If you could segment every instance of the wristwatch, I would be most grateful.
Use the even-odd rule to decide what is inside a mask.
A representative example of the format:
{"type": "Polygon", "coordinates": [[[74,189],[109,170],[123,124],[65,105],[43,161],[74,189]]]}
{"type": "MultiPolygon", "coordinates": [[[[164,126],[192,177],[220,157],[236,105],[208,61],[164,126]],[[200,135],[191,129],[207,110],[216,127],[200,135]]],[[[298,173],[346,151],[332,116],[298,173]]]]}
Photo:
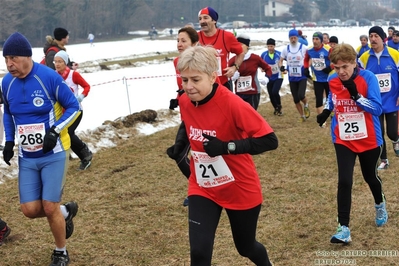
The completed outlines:
{"type": "Polygon", "coordinates": [[[231,141],[231,143],[230,141],[227,145],[227,150],[228,154],[234,153],[236,149],[236,145],[235,143],[231,141]]]}

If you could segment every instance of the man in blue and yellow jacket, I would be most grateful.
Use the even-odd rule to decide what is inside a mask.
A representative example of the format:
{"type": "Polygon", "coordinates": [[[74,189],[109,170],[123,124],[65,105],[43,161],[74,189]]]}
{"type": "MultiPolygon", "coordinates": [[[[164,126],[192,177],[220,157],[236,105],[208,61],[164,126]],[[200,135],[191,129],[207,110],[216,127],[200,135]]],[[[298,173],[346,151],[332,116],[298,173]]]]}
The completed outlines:
{"type": "MultiPolygon", "coordinates": [[[[380,117],[381,131],[384,136],[384,116],[385,118],[387,135],[392,142],[396,156],[399,156],[398,120],[399,98],[399,76],[398,72],[399,68],[399,52],[396,50],[389,47],[384,44],[384,32],[382,28],[378,26],[375,26],[369,29],[369,36],[371,49],[363,53],[359,60],[360,67],[369,70],[375,74],[379,83],[383,109],[383,111],[380,117]]],[[[380,170],[388,168],[389,164],[387,157],[386,144],[384,139],[382,154],[380,155],[381,163],[378,169],[380,170]]]]}

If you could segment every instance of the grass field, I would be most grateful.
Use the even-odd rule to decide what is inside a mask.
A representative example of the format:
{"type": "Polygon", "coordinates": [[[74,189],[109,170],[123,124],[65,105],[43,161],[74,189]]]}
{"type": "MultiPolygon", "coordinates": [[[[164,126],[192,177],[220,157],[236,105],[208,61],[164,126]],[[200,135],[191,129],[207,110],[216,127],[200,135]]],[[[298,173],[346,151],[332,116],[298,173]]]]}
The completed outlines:
{"type": "MultiPolygon", "coordinates": [[[[312,112],[309,120],[300,124],[290,95],[283,97],[283,117],[274,116],[270,103],[262,104],[258,110],[274,129],[279,139],[279,146],[277,150],[253,156],[262,182],[264,200],[259,220],[257,239],[267,247],[273,265],[293,266],[298,265],[362,265],[399,265],[398,227],[399,199],[399,158],[395,157],[389,141],[388,151],[391,167],[381,173],[389,215],[388,225],[377,229],[374,223],[375,213],[372,195],[360,172],[358,162],[355,166],[351,223],[352,243],[346,246],[330,244],[329,240],[336,228],[336,206],[337,172],[335,154],[328,129],[321,129],[316,123],[313,92],[308,92],[312,112]],[[375,253],[375,251],[395,251],[389,254],[375,253]],[[330,261],[316,261],[323,259],[334,260],[330,261]]],[[[76,200],[80,207],[76,218],[74,235],[66,242],[72,265],[102,265],[106,266],[135,265],[189,265],[187,210],[181,203],[186,196],[187,182],[172,160],[164,152],[173,142],[177,128],[167,129],[149,136],[130,138],[114,148],[105,149],[95,154],[91,168],[82,172],[77,171],[78,161],[71,160],[63,200],[76,200]]],[[[54,244],[46,219],[29,220],[20,212],[17,180],[7,180],[0,188],[0,214],[12,228],[11,236],[0,249],[0,265],[48,265],[54,244]]],[[[212,265],[253,265],[250,261],[240,256],[235,249],[226,215],[224,212],[217,231],[212,265]]]]}

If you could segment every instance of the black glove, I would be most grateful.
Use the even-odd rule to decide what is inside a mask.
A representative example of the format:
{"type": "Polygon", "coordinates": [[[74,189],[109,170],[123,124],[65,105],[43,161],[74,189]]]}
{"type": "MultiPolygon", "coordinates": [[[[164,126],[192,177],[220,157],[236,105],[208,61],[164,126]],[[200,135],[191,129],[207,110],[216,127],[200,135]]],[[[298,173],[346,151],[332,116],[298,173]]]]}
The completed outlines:
{"type": "Polygon", "coordinates": [[[331,111],[327,109],[325,109],[318,115],[317,116],[317,123],[318,123],[321,128],[324,123],[329,117],[331,113],[331,111]]]}
{"type": "Polygon", "coordinates": [[[353,79],[351,77],[349,80],[343,81],[341,79],[342,84],[346,87],[350,94],[352,99],[357,100],[359,98],[358,93],[357,87],[353,79]]]}
{"type": "Polygon", "coordinates": [[[304,68],[304,76],[306,76],[306,77],[311,79],[312,78],[310,74],[309,68],[304,68]]]}
{"type": "Polygon", "coordinates": [[[203,145],[204,149],[209,156],[213,157],[224,154],[228,154],[227,148],[228,142],[224,142],[215,137],[206,134],[202,134],[203,137],[209,140],[210,141],[207,141],[203,142],[203,145]]]}
{"type": "Polygon", "coordinates": [[[329,66],[327,67],[323,69],[322,68],[322,72],[327,73],[325,74],[329,74],[332,70],[333,69],[329,66]]]}
{"type": "Polygon", "coordinates": [[[43,153],[46,153],[54,149],[55,145],[56,146],[59,135],[59,134],[55,132],[55,127],[53,126],[45,135],[43,143],[43,153]]]}
{"type": "Polygon", "coordinates": [[[166,151],[167,154],[171,159],[176,160],[180,158],[180,155],[183,151],[185,147],[182,143],[177,143],[169,147],[166,151]]]}
{"type": "Polygon", "coordinates": [[[280,68],[281,73],[282,72],[286,72],[284,71],[286,70],[283,64],[280,68]]]}
{"type": "Polygon", "coordinates": [[[189,145],[189,141],[187,135],[184,122],[182,122],[177,132],[175,140],[175,144],[169,147],[166,151],[167,155],[172,159],[177,160],[181,158],[181,154],[184,150],[189,145]]]}
{"type": "Polygon", "coordinates": [[[178,100],[176,99],[171,99],[170,102],[169,109],[171,110],[175,110],[173,109],[178,107],[178,100]]]}
{"type": "Polygon", "coordinates": [[[3,150],[3,160],[4,160],[6,164],[11,165],[10,162],[10,161],[14,155],[14,153],[13,149],[15,145],[16,144],[12,141],[6,141],[5,146],[3,150]]]}

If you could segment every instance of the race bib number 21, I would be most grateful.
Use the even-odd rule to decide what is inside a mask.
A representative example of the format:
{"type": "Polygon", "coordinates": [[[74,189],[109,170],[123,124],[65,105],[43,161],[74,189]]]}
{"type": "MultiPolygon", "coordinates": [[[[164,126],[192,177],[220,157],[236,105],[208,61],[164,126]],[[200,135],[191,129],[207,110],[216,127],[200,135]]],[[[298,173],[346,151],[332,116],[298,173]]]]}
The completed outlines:
{"type": "Polygon", "coordinates": [[[234,181],[234,177],[222,156],[210,157],[207,153],[203,152],[191,151],[192,155],[191,159],[194,160],[195,172],[196,179],[199,186],[206,188],[221,186],[234,181]]]}

